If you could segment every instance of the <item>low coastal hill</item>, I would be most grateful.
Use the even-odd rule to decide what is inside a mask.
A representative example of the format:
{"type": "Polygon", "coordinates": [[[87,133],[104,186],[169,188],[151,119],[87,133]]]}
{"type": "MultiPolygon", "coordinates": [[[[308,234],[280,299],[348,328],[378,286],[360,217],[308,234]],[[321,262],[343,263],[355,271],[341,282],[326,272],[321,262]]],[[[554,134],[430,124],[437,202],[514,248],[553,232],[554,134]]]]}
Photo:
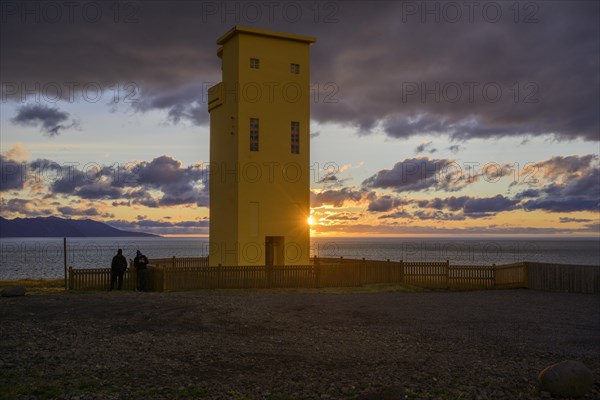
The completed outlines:
{"type": "Polygon", "coordinates": [[[78,220],[70,219],[64,219],[56,217],[16,218],[11,220],[0,217],[0,237],[4,238],[13,237],[152,237],[156,235],[146,233],[125,231],[114,228],[104,223],[87,219],[78,220]]]}

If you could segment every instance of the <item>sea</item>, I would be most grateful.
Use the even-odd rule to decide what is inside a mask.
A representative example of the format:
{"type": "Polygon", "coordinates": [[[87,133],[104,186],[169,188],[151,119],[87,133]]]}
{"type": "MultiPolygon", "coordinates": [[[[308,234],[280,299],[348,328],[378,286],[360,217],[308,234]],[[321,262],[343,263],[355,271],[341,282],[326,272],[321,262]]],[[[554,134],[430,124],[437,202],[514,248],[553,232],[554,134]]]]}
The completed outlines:
{"type": "MultiPolygon", "coordinates": [[[[325,258],[361,258],[377,260],[432,261],[448,261],[452,264],[467,265],[498,265],[526,261],[599,266],[600,262],[600,241],[596,239],[474,239],[406,238],[329,238],[311,238],[310,255],[325,258]]],[[[108,268],[117,249],[121,248],[128,259],[133,258],[138,249],[150,258],[185,257],[206,257],[210,251],[220,251],[207,238],[189,237],[130,237],[124,238],[112,237],[108,238],[67,238],[66,265],[75,268],[108,268]]],[[[0,280],[21,279],[27,278],[36,279],[60,278],[64,276],[65,256],[63,249],[63,238],[2,238],[0,242],[0,280]]]]}

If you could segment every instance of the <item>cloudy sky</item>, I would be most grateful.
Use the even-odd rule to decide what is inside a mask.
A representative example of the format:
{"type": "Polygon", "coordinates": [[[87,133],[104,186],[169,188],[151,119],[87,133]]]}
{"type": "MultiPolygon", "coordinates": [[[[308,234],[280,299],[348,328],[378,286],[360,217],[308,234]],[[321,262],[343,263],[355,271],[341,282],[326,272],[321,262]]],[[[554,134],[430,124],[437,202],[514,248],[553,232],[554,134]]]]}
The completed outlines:
{"type": "Polygon", "coordinates": [[[183,1],[85,1],[79,2],[3,0],[0,4],[1,162],[1,215],[5,218],[47,216],[96,219],[118,228],[164,234],[208,234],[208,200],[206,164],[209,160],[209,131],[205,89],[220,80],[220,61],[216,56],[216,39],[236,24],[317,37],[311,51],[311,198],[313,235],[352,236],[487,235],[598,236],[600,189],[599,147],[600,133],[600,7],[597,1],[500,2],[286,1],[253,2],[183,1]]]}

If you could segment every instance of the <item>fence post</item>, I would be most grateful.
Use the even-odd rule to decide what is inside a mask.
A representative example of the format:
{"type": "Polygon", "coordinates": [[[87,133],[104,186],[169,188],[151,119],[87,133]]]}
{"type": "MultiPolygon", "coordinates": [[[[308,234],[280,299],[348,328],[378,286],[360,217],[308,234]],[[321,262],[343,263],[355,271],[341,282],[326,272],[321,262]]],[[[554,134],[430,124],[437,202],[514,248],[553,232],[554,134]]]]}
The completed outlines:
{"type": "Polygon", "coordinates": [[[63,239],[63,248],[64,268],[64,278],[65,290],[68,290],[68,286],[67,267],[67,241],[65,236],[63,239]]]}
{"type": "Polygon", "coordinates": [[[73,268],[71,267],[68,268],[68,272],[69,280],[68,289],[71,290],[73,289],[74,283],[73,268]]]}
{"type": "Polygon", "coordinates": [[[176,258],[174,255],[172,258],[172,265],[174,269],[176,266],[176,258]]]}
{"type": "Polygon", "coordinates": [[[404,284],[404,264],[403,260],[400,260],[400,264],[399,277],[399,283],[404,284]]]}
{"type": "Polygon", "coordinates": [[[446,273],[446,287],[449,291],[450,287],[450,282],[449,273],[450,265],[449,260],[446,260],[446,267],[445,265],[446,273]]]}
{"type": "Polygon", "coordinates": [[[391,280],[391,268],[390,259],[387,259],[387,281],[388,283],[392,283],[391,280]]]}
{"type": "Polygon", "coordinates": [[[366,270],[367,272],[366,264],[364,256],[359,264],[359,286],[361,286],[364,284],[362,283],[366,281],[366,270]]]}
{"type": "Polygon", "coordinates": [[[162,291],[165,292],[167,287],[167,282],[166,284],[167,276],[167,269],[168,267],[166,265],[162,267],[162,276],[162,291]]]}
{"type": "Polygon", "coordinates": [[[267,265],[266,267],[267,285],[268,288],[272,288],[272,282],[273,266],[271,265],[267,265]]]}
{"type": "Polygon", "coordinates": [[[222,264],[219,263],[217,268],[217,288],[221,289],[222,279],[222,264]]]}
{"type": "Polygon", "coordinates": [[[320,284],[320,265],[319,261],[317,257],[315,257],[314,265],[315,275],[315,288],[319,288],[320,284]]]}

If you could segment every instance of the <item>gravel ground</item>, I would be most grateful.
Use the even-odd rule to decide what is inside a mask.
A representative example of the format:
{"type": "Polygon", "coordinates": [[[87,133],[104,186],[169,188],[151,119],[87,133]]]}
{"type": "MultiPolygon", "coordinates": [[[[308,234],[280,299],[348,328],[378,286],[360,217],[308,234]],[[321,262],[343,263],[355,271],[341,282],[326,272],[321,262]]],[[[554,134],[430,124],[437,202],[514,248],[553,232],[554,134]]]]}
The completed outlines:
{"type": "Polygon", "coordinates": [[[131,292],[44,294],[0,299],[0,399],[272,399],[351,399],[355,398],[462,399],[535,399],[549,396],[536,390],[536,375],[544,367],[569,358],[581,361],[594,371],[596,384],[586,399],[600,399],[600,296],[517,290],[469,292],[413,292],[341,293],[253,291],[203,291],[179,293],[139,293],[131,292]]]}

